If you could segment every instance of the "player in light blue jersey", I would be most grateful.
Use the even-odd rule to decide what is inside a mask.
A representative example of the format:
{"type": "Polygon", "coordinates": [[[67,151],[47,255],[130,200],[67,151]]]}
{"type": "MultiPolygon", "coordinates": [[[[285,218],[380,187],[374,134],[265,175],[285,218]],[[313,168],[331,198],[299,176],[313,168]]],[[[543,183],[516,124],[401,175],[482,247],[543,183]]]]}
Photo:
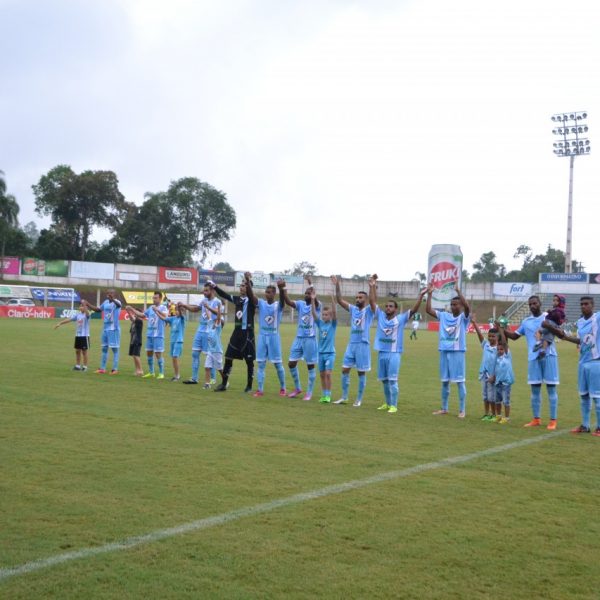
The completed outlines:
{"type": "MultiPolygon", "coordinates": [[[[341,382],[342,386],[342,396],[333,404],[345,404],[348,399],[350,380],[350,369],[356,368],[358,375],[358,389],[357,398],[353,405],[355,407],[361,407],[366,385],[366,374],[371,368],[370,334],[369,330],[375,314],[376,304],[370,302],[368,294],[363,291],[358,292],[356,296],[355,305],[351,305],[342,297],[340,281],[336,276],[331,276],[331,280],[335,288],[337,303],[350,313],[350,338],[343,358],[341,382]]],[[[369,279],[369,286],[374,286],[376,282],[376,274],[369,279]]]]}
{"type": "Polygon", "coordinates": [[[186,318],[184,314],[184,310],[182,306],[169,303],[169,316],[167,316],[161,311],[156,311],[156,315],[168,325],[170,326],[170,355],[172,360],[174,375],[171,379],[172,383],[180,380],[180,358],[182,354],[186,323],[186,318]]]}
{"type": "Polygon", "coordinates": [[[56,329],[65,324],[75,322],[76,326],[75,344],[74,345],[76,356],[76,363],[72,370],[79,371],[87,371],[88,367],[88,350],[90,346],[90,315],[86,301],[82,300],[79,307],[79,311],[71,317],[61,321],[53,328],[56,329]]]}
{"type": "Polygon", "coordinates": [[[204,367],[205,377],[204,389],[210,389],[211,385],[215,383],[216,371],[223,377],[223,351],[221,337],[223,322],[221,313],[222,305],[220,300],[216,299],[218,304],[213,303],[205,305],[206,310],[214,316],[209,327],[207,342],[208,350],[206,354],[204,367]]]}
{"type": "Polygon", "coordinates": [[[221,301],[217,298],[215,289],[206,282],[203,287],[203,293],[204,297],[198,305],[190,305],[182,303],[178,303],[183,309],[192,312],[200,312],[200,318],[198,326],[192,345],[192,373],[191,377],[183,382],[186,384],[198,384],[200,364],[200,358],[202,351],[207,355],[209,351],[208,344],[208,339],[210,331],[214,328],[214,321],[221,318],[221,301]]]}
{"type": "Polygon", "coordinates": [[[299,396],[302,392],[297,364],[299,360],[305,360],[308,371],[308,380],[307,391],[302,400],[307,401],[311,400],[316,378],[316,365],[318,361],[318,346],[316,336],[316,327],[311,306],[314,301],[316,312],[320,317],[321,305],[316,296],[312,294],[313,289],[311,278],[307,276],[308,286],[305,291],[304,300],[293,301],[289,299],[284,281],[282,280],[280,291],[286,304],[297,312],[297,333],[291,348],[288,366],[294,382],[295,389],[287,395],[291,398],[299,396]]]}
{"type": "Polygon", "coordinates": [[[120,315],[122,306],[121,302],[117,299],[115,290],[107,290],[107,297],[100,306],[94,306],[88,303],[88,308],[94,312],[101,312],[103,317],[103,327],[101,341],[101,363],[100,368],[96,370],[96,374],[105,374],[108,357],[108,350],[110,346],[113,353],[113,363],[111,375],[117,375],[118,371],[120,350],[120,315]]]}
{"type": "Polygon", "coordinates": [[[596,428],[592,434],[600,438],[600,312],[594,312],[594,299],[590,296],[581,296],[580,301],[582,316],[577,322],[577,336],[563,335],[563,339],[579,345],[578,384],[582,422],[580,426],[570,431],[575,434],[590,433],[592,400],[595,406],[596,422],[596,428]]]}
{"type": "Polygon", "coordinates": [[[498,329],[494,328],[489,328],[486,341],[475,319],[474,313],[471,318],[471,322],[475,330],[482,348],[482,357],[479,372],[479,378],[482,388],[482,398],[484,405],[484,414],[481,421],[491,422],[496,419],[496,390],[493,378],[497,355],[498,329]]]}
{"type": "Polygon", "coordinates": [[[559,371],[558,358],[556,350],[556,344],[550,344],[544,357],[540,357],[539,352],[540,348],[536,349],[537,341],[536,333],[542,326],[561,338],[562,330],[546,320],[546,314],[541,311],[540,299],[536,294],[527,299],[531,315],[525,318],[516,331],[505,330],[506,337],[514,341],[525,335],[528,348],[528,383],[531,388],[531,396],[532,420],[524,425],[527,427],[539,427],[541,423],[541,392],[542,384],[546,384],[550,413],[550,420],[546,428],[553,431],[557,426],[558,397],[557,386],[559,382],[559,371]]]}
{"type": "Polygon", "coordinates": [[[369,288],[369,300],[371,305],[376,304],[375,315],[377,323],[375,336],[374,349],[378,351],[378,379],[382,382],[385,399],[385,403],[379,406],[378,410],[384,410],[391,414],[397,413],[397,408],[399,392],[398,377],[403,349],[403,342],[404,328],[410,320],[417,312],[427,292],[426,288],[420,293],[413,307],[408,311],[398,314],[398,303],[392,299],[386,301],[384,311],[377,304],[377,286],[370,283],[369,288]]]}
{"type": "Polygon", "coordinates": [[[162,302],[162,292],[156,291],[153,295],[153,304],[143,312],[133,307],[127,308],[139,317],[147,320],[146,345],[148,367],[149,371],[141,378],[151,378],[164,379],[164,343],[165,321],[162,317],[168,317],[168,309],[162,302]],[[158,366],[159,372],[158,376],[155,375],[155,357],[158,366]]]}
{"type": "Polygon", "coordinates": [[[335,298],[331,297],[332,302],[331,306],[323,306],[321,319],[317,313],[315,303],[311,304],[313,316],[318,332],[318,359],[322,390],[321,403],[331,403],[331,377],[336,355],[335,344],[335,337],[337,329],[337,313],[335,305],[335,298]]]}
{"type": "Polygon", "coordinates": [[[466,334],[470,320],[469,317],[470,307],[457,285],[455,289],[457,295],[451,299],[450,312],[444,312],[432,309],[432,298],[433,286],[430,282],[427,291],[426,313],[439,321],[439,343],[438,348],[440,356],[440,376],[442,384],[441,397],[441,408],[432,414],[439,415],[448,415],[448,405],[450,390],[450,383],[457,383],[459,399],[459,409],[458,418],[464,419],[466,407],[466,363],[465,359],[466,347],[466,334]]]}
{"type": "Polygon", "coordinates": [[[256,360],[258,364],[257,381],[257,391],[253,393],[253,397],[264,397],[264,385],[267,360],[271,362],[276,370],[280,386],[279,396],[286,397],[285,371],[283,367],[279,326],[281,322],[285,300],[283,294],[284,281],[280,279],[277,283],[280,289],[279,300],[275,299],[277,288],[273,285],[268,285],[265,290],[265,299],[260,299],[254,294],[252,286],[248,286],[248,298],[258,309],[259,332],[257,340],[256,355],[256,360]]]}

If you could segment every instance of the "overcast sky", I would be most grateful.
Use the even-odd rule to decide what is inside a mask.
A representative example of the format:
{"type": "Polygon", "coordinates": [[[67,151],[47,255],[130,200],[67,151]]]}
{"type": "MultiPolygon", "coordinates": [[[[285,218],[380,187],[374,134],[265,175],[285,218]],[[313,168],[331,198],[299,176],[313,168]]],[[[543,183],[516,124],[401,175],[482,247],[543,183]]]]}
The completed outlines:
{"type": "MultiPolygon", "coordinates": [[[[314,1],[70,0],[0,0],[1,170],[21,207],[20,222],[36,220],[40,228],[48,224],[35,215],[31,185],[56,164],[69,164],[77,171],[106,168],[116,172],[127,200],[140,204],[145,192],[166,190],[171,180],[193,175],[225,192],[239,217],[235,235],[211,261],[226,260],[239,270],[280,271],[303,259],[316,263],[320,273],[362,274],[376,272],[385,279],[409,279],[426,268],[429,247],[436,243],[460,244],[468,271],[483,252],[493,250],[510,269],[519,265],[512,257],[517,245],[528,244],[541,253],[548,244],[565,248],[569,159],[554,157],[551,115],[559,111],[588,110],[591,144],[600,137],[600,5],[597,1],[513,0],[424,0],[314,1]]],[[[596,235],[599,216],[600,150],[575,161],[573,256],[591,272],[600,272],[596,235]]]]}

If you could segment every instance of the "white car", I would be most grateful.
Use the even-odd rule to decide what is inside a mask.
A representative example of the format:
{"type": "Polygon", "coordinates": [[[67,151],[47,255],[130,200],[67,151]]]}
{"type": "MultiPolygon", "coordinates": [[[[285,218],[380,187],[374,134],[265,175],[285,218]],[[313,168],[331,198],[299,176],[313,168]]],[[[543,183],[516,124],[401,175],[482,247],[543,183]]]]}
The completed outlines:
{"type": "Polygon", "coordinates": [[[30,299],[16,298],[12,299],[10,299],[7,303],[8,306],[36,306],[34,301],[30,299]]]}

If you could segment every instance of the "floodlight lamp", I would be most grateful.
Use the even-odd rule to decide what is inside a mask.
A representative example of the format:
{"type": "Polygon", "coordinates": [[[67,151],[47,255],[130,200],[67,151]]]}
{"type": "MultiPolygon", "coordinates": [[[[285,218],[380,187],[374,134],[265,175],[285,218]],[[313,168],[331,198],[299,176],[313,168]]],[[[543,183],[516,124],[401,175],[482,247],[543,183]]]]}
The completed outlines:
{"type": "Polygon", "coordinates": [[[569,116],[569,117],[571,120],[575,119],[575,115],[571,113],[569,116]]]}
{"type": "Polygon", "coordinates": [[[589,146],[590,142],[589,140],[585,140],[585,145],[588,146],[589,146]]]}
{"type": "Polygon", "coordinates": [[[583,131],[586,132],[588,131],[588,127],[586,124],[583,128],[583,131]]]}
{"type": "Polygon", "coordinates": [[[587,113],[585,112],[583,112],[581,116],[582,116],[583,119],[586,119],[587,117],[587,113]]]}

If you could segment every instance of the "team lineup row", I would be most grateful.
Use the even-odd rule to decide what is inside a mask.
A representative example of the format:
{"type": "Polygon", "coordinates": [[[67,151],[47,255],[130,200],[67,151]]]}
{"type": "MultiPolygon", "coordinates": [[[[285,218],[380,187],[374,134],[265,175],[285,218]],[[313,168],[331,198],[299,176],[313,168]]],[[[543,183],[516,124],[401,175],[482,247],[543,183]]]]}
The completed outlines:
{"type": "MultiPolygon", "coordinates": [[[[410,310],[399,314],[396,300],[387,300],[383,309],[377,305],[377,275],[370,277],[368,292],[359,292],[353,305],[343,299],[338,278],[331,276],[336,292],[331,304],[324,307],[310,281],[302,300],[290,300],[283,279],[265,289],[264,299],[255,295],[248,272],[236,295],[229,294],[210,281],[203,286],[204,299],[199,305],[173,304],[165,306],[161,292],[155,292],[151,306],[143,312],[129,306],[125,307],[132,321],[130,355],[134,357],[137,375],[164,378],[165,325],[170,325],[170,351],[175,373],[173,380],[180,380],[179,365],[186,322],[185,311],[200,312],[200,322],[192,343],[192,377],[183,383],[197,385],[201,353],[205,353],[205,388],[215,383],[216,371],[222,379],[215,392],[226,392],[234,360],[245,360],[247,367],[246,393],[253,390],[254,362],[258,363],[256,398],[263,395],[267,361],[274,365],[279,380],[281,396],[312,398],[318,366],[322,386],[321,403],[331,403],[331,377],[335,357],[336,303],[350,313],[350,337],[343,357],[341,379],[342,395],[334,404],[348,403],[351,369],[358,373],[358,391],[354,406],[361,407],[366,385],[366,374],[371,368],[370,328],[375,323],[374,349],[378,352],[378,378],[382,384],[385,401],[378,409],[396,414],[398,402],[398,377],[403,349],[403,331],[409,320],[415,317],[425,296],[427,314],[439,321],[439,341],[441,392],[441,406],[433,414],[448,415],[450,383],[456,383],[459,402],[458,418],[464,418],[466,411],[466,335],[471,319],[469,305],[457,287],[448,312],[432,309],[432,286],[423,289],[410,310]],[[288,393],[283,365],[279,329],[285,304],[296,310],[297,331],[290,353],[288,365],[295,389],[288,393]],[[225,352],[221,343],[223,306],[219,297],[234,305],[234,329],[225,352]],[[147,321],[146,348],[149,372],[143,375],[140,358],[143,319],[147,321]],[[308,374],[306,393],[301,388],[298,360],[306,362],[308,374]],[[254,335],[255,312],[258,317],[258,337],[254,335]]],[[[582,424],[574,433],[590,432],[591,405],[594,401],[598,426],[594,434],[600,436],[600,357],[597,350],[598,314],[593,312],[593,299],[584,296],[581,301],[582,313],[577,336],[568,336],[541,308],[539,297],[533,295],[529,300],[530,314],[514,332],[504,328],[505,323],[496,323],[485,340],[477,324],[473,324],[481,342],[483,354],[479,374],[485,411],[484,419],[507,423],[510,419],[510,393],[514,378],[508,340],[525,336],[528,348],[528,383],[531,387],[532,418],[527,427],[541,426],[541,388],[546,385],[550,411],[549,430],[557,427],[559,370],[554,335],[580,345],[579,388],[581,399],[582,424]]],[[[86,370],[90,310],[103,313],[101,374],[106,373],[109,347],[113,353],[113,374],[118,373],[120,334],[119,314],[122,308],[113,291],[108,291],[106,300],[98,307],[83,301],[78,314],[59,323],[56,327],[73,321],[77,323],[75,346],[77,358],[75,369],[86,370]]]]}

